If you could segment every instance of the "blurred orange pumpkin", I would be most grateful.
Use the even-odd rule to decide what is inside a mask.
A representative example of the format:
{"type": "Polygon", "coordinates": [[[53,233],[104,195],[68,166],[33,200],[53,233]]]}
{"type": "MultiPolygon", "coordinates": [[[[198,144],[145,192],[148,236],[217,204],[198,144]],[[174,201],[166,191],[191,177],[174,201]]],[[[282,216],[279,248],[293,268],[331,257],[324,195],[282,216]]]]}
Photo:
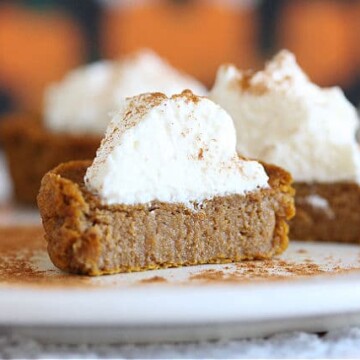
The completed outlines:
{"type": "Polygon", "coordinates": [[[0,5],[0,85],[10,90],[22,107],[30,110],[37,111],[41,105],[43,90],[48,83],[59,79],[70,69],[84,60],[83,38],[80,30],[74,21],[64,14],[52,11],[36,12],[25,7],[6,4],[8,5],[0,5]]]}
{"type": "Polygon", "coordinates": [[[324,85],[338,84],[345,85],[351,81],[351,77],[354,71],[355,63],[353,49],[354,45],[352,36],[352,32],[355,31],[355,25],[353,21],[349,22],[347,14],[347,3],[340,1],[308,0],[295,0],[285,2],[278,28],[279,47],[291,49],[297,56],[299,62],[314,81],[324,85]]]}
{"type": "Polygon", "coordinates": [[[105,57],[117,57],[122,54],[131,52],[143,47],[150,47],[166,58],[175,66],[197,77],[209,85],[213,81],[218,65],[224,62],[233,62],[242,67],[249,67],[256,66],[258,61],[256,49],[258,25],[255,10],[250,6],[232,5],[227,1],[212,1],[196,0],[177,5],[173,1],[164,0],[160,1],[145,1],[140,3],[115,8],[111,7],[105,13],[102,29],[103,51],[105,57]]]}

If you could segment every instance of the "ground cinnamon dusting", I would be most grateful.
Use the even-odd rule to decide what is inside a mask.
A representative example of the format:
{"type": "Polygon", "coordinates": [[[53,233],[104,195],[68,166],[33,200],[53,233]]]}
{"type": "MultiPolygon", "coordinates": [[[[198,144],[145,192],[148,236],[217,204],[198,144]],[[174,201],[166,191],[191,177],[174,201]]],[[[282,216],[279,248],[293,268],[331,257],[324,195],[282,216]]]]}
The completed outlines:
{"type": "Polygon", "coordinates": [[[277,259],[271,259],[273,260],[257,261],[246,261],[236,264],[236,268],[234,271],[228,272],[222,270],[210,269],[194,274],[190,278],[190,280],[208,283],[214,282],[232,282],[282,280],[292,278],[301,278],[311,276],[317,276],[327,274],[338,274],[360,269],[345,269],[335,265],[330,271],[326,271],[310,259],[306,259],[306,261],[299,263],[277,259]]]}
{"type": "Polygon", "coordinates": [[[145,279],[140,280],[140,283],[164,283],[168,281],[163,277],[159,276],[153,276],[153,277],[145,279]]]}
{"type": "Polygon", "coordinates": [[[124,129],[123,131],[135,126],[142,118],[146,114],[153,108],[160,105],[167,97],[162,93],[147,93],[139,95],[136,97],[129,99],[128,108],[122,120],[122,125],[124,129]]]}
{"type": "Polygon", "coordinates": [[[186,101],[187,102],[192,102],[196,104],[197,103],[201,100],[201,97],[196,95],[190,90],[186,89],[180,94],[176,94],[171,97],[171,99],[182,99],[186,101]]]}
{"type": "MultiPolygon", "coordinates": [[[[43,229],[38,226],[25,227],[12,227],[0,228],[0,285],[9,285],[51,287],[97,287],[101,285],[98,280],[107,280],[107,286],[130,285],[127,274],[111,277],[96,278],[69,274],[60,271],[52,265],[46,251],[43,229]],[[35,261],[38,257],[42,261],[37,265],[35,261]]],[[[221,268],[201,270],[196,266],[196,274],[190,270],[191,275],[188,279],[178,282],[185,285],[193,282],[206,284],[219,282],[224,283],[233,282],[237,283],[259,281],[271,281],[295,279],[323,275],[334,275],[360,270],[360,265],[355,265],[351,268],[344,268],[338,260],[330,256],[328,261],[331,266],[328,270],[318,265],[309,257],[297,263],[288,260],[276,259],[260,261],[246,261],[235,264],[222,265],[221,268]]],[[[149,278],[141,279],[138,275],[134,282],[141,285],[148,284],[175,283],[162,276],[156,275],[149,278]]],[[[308,250],[300,249],[295,253],[306,254],[308,250]]]]}
{"type": "Polygon", "coordinates": [[[254,95],[263,95],[269,91],[268,87],[266,83],[260,82],[255,82],[253,81],[254,77],[256,74],[256,72],[252,70],[248,70],[241,73],[241,76],[237,84],[239,85],[242,91],[247,92],[254,95]]]}
{"type": "Polygon", "coordinates": [[[64,273],[54,267],[52,268],[40,269],[33,266],[32,263],[33,258],[40,255],[47,257],[46,244],[42,227],[38,226],[19,226],[17,227],[8,227],[0,228],[0,252],[1,256],[0,265],[0,283],[4,284],[40,286],[76,286],[76,287],[89,284],[89,278],[85,276],[77,276],[64,273]]]}
{"type": "Polygon", "coordinates": [[[204,156],[204,151],[201,147],[198,154],[198,160],[202,160],[204,156]]]}

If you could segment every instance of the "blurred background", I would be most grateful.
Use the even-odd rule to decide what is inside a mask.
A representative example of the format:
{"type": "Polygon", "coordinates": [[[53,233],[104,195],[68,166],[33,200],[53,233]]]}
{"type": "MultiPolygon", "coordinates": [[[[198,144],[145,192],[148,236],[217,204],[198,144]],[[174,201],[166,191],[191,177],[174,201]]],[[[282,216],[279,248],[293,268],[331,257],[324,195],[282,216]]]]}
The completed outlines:
{"type": "Polygon", "coordinates": [[[296,54],[300,64],[315,82],[323,86],[340,85],[350,100],[357,106],[360,102],[360,0],[153,0],[0,0],[0,114],[19,109],[34,112],[41,111],[43,90],[49,83],[59,80],[71,69],[81,64],[104,58],[114,59],[140,48],[147,47],[153,49],[175,66],[197,77],[207,85],[211,87],[218,65],[224,62],[232,62],[242,68],[258,68],[263,66],[263,62],[281,48],[288,48],[296,54]]]}

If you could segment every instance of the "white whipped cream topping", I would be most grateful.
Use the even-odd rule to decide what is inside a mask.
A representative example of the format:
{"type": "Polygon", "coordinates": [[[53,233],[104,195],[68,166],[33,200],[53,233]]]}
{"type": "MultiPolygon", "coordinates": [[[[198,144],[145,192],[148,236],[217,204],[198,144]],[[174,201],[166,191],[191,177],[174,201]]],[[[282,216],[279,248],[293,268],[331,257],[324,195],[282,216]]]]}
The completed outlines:
{"type": "Polygon", "coordinates": [[[242,72],[230,65],[220,67],[215,84],[210,94],[210,98],[226,109],[233,118],[237,132],[237,150],[241,154],[279,165],[290,171],[296,181],[313,182],[360,181],[360,149],[355,136],[358,126],[357,111],[345,97],[341,89],[337,87],[321,88],[312,83],[297,64],[294,55],[283,49],[263,70],[256,73],[242,72]]]}
{"type": "Polygon", "coordinates": [[[314,194],[315,195],[310,195],[305,198],[305,201],[309,204],[316,208],[325,209],[329,208],[329,205],[328,200],[318,195],[314,194]]]}
{"type": "Polygon", "coordinates": [[[233,194],[243,194],[268,186],[268,176],[260,163],[239,158],[236,152],[236,135],[232,119],[222,108],[208,99],[195,96],[189,91],[169,98],[159,93],[140,95],[126,100],[119,112],[114,115],[92,165],[87,170],[85,181],[86,187],[92,192],[99,195],[105,204],[132,204],[145,203],[155,200],[173,203],[183,203],[191,207],[192,202],[200,202],[206,199],[233,194]]]}
{"type": "Polygon", "coordinates": [[[306,203],[308,204],[319,211],[321,211],[325,213],[327,217],[331,219],[336,217],[335,216],[334,212],[332,209],[327,199],[324,198],[316,194],[312,194],[314,195],[309,195],[305,197],[297,197],[297,202],[300,203],[306,203]]]}
{"type": "Polygon", "coordinates": [[[159,91],[169,95],[181,92],[185,89],[190,89],[198,95],[206,95],[206,89],[202,84],[193,78],[176,70],[150,50],[144,50],[127,57],[120,61],[102,61],[78,68],[69,73],[62,81],[49,87],[45,93],[44,102],[44,122],[48,130],[55,132],[82,133],[89,133],[103,135],[110,120],[109,112],[117,109],[125,98],[142,93],[159,91]]]}

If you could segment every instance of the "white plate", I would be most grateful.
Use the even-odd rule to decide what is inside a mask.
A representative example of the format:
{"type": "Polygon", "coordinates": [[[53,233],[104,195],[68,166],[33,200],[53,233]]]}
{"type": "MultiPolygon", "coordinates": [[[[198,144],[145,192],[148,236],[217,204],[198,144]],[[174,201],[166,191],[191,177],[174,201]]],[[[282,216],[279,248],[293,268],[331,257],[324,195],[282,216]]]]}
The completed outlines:
{"type": "Polygon", "coordinates": [[[0,275],[0,327],[17,331],[44,340],[74,342],[135,342],[229,338],[266,335],[279,331],[294,329],[300,330],[323,331],[342,326],[360,324],[360,246],[350,245],[293,242],[288,251],[281,258],[267,263],[255,262],[240,264],[212,265],[90,278],[64,274],[55,268],[48,259],[40,232],[29,232],[28,248],[21,244],[21,251],[5,253],[2,257],[3,265],[0,275]],[[10,267],[17,270],[12,278],[4,275],[10,267]]]}
{"type": "Polygon", "coordinates": [[[52,265],[45,251],[45,244],[38,232],[30,231],[22,244],[7,252],[1,246],[7,239],[1,231],[3,225],[40,224],[40,219],[37,211],[17,208],[4,202],[9,192],[9,184],[0,155],[0,235],[0,330],[13,330],[43,340],[76,343],[92,342],[97,343],[126,342],[175,341],[263,336],[286,330],[326,331],[341,326],[360,325],[360,247],[355,245],[293,242],[288,250],[281,258],[265,265],[259,262],[248,263],[244,266],[232,264],[203,266],[91,278],[63,274],[52,265]]]}

